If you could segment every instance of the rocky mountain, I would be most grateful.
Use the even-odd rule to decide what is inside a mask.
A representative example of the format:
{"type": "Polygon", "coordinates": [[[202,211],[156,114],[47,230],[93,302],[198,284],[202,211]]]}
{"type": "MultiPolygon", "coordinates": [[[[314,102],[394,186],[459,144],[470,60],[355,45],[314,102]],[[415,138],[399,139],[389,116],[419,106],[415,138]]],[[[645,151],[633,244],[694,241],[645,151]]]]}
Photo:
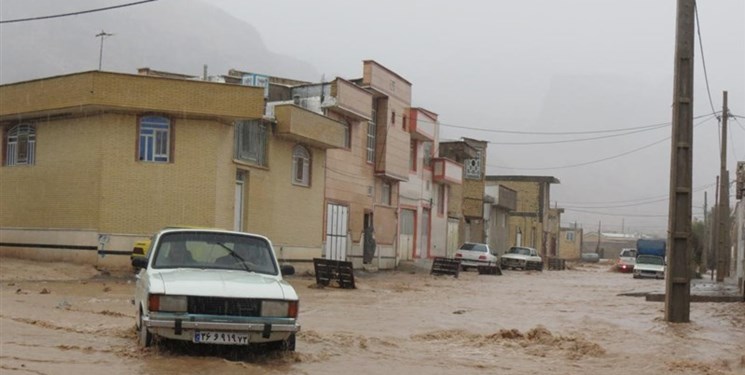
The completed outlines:
{"type": "MultiPolygon", "coordinates": [[[[319,75],[314,67],[303,61],[271,52],[263,43],[260,33],[249,24],[232,16],[228,12],[200,0],[163,0],[99,12],[49,19],[0,24],[0,83],[7,83],[76,72],[98,69],[101,41],[96,35],[102,31],[113,34],[105,39],[103,46],[102,70],[135,73],[141,67],[199,76],[203,75],[203,65],[208,65],[208,75],[225,74],[231,68],[260,73],[307,80],[317,79],[319,75]]],[[[102,0],[59,1],[55,0],[3,0],[0,4],[0,19],[5,20],[60,14],[124,4],[120,1],[102,0]]]]}

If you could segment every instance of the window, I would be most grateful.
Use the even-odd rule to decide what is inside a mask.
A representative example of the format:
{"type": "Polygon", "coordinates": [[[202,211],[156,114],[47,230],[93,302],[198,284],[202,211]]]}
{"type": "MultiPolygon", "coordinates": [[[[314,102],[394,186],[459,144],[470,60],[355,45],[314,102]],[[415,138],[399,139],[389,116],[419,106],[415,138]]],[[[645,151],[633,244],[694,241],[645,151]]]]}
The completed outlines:
{"type": "Polygon", "coordinates": [[[481,179],[481,151],[477,151],[477,157],[473,159],[466,159],[465,162],[466,178],[471,179],[481,179]]]}
{"type": "Polygon", "coordinates": [[[445,200],[446,186],[444,185],[438,185],[437,209],[438,215],[443,216],[445,212],[445,200]]]}
{"type": "Polygon", "coordinates": [[[432,142],[424,142],[423,147],[423,164],[425,168],[431,169],[432,167],[431,162],[432,164],[431,158],[432,160],[432,149],[433,145],[432,142]]]}
{"type": "Polygon", "coordinates": [[[35,140],[36,134],[34,125],[25,123],[23,124],[19,124],[13,127],[8,131],[6,147],[6,166],[23,165],[33,165],[35,160],[35,140]]]}
{"type": "Polygon", "coordinates": [[[407,117],[408,116],[404,115],[402,117],[402,127],[404,130],[408,130],[407,127],[407,117]]]}
{"type": "Polygon", "coordinates": [[[346,122],[345,120],[343,124],[344,128],[344,146],[347,150],[351,148],[351,137],[352,127],[351,122],[347,120],[346,122]]]}
{"type": "Polygon", "coordinates": [[[267,165],[266,155],[267,135],[266,127],[257,120],[238,121],[235,127],[236,159],[243,161],[251,162],[258,165],[265,166],[267,165]]]}
{"type": "Polygon", "coordinates": [[[366,159],[368,163],[374,163],[375,159],[376,130],[376,125],[374,121],[368,122],[367,137],[367,155],[366,159]]]}
{"type": "Polygon", "coordinates": [[[382,184],[380,202],[383,204],[391,206],[391,192],[392,188],[390,183],[388,182],[383,182],[382,184]]]}
{"type": "Polygon", "coordinates": [[[391,124],[394,125],[395,125],[396,112],[394,111],[392,111],[391,114],[391,124]]]}
{"type": "Polygon", "coordinates": [[[417,169],[417,141],[415,140],[411,140],[410,147],[410,155],[409,166],[411,171],[416,171],[417,169]]]}
{"type": "Polygon", "coordinates": [[[170,119],[160,116],[145,116],[140,118],[139,129],[139,151],[138,153],[140,161],[168,163],[170,159],[170,119]]]}
{"type": "Polygon", "coordinates": [[[310,154],[306,148],[300,145],[298,145],[293,148],[293,175],[292,182],[297,185],[308,186],[310,185],[310,154]]]}
{"type": "Polygon", "coordinates": [[[572,231],[567,231],[566,234],[566,239],[569,241],[574,241],[575,233],[572,231]]]}

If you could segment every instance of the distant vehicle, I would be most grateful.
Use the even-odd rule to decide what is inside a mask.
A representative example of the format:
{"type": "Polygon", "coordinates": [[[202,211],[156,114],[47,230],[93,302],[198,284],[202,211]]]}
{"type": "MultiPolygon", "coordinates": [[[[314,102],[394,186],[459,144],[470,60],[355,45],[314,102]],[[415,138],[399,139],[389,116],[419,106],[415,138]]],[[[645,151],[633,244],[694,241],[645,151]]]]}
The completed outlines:
{"type": "Polygon", "coordinates": [[[633,278],[651,278],[664,279],[665,275],[665,271],[666,241],[657,239],[653,240],[647,239],[641,239],[637,241],[637,258],[633,273],[633,278]]]}
{"type": "Polygon", "coordinates": [[[600,258],[598,253],[582,253],[581,256],[581,261],[587,263],[598,263],[600,258]]]}
{"type": "Polygon", "coordinates": [[[543,262],[541,257],[537,253],[536,249],[528,247],[511,247],[508,252],[501,256],[501,267],[504,268],[521,269],[526,270],[530,269],[539,270],[543,270],[543,262]]]}
{"type": "Polygon", "coordinates": [[[476,267],[480,265],[498,264],[498,258],[495,252],[487,244],[479,243],[470,243],[466,242],[455,252],[455,258],[460,259],[462,268],[465,272],[470,267],[476,267]]]}
{"type": "Polygon", "coordinates": [[[633,271],[636,261],[636,256],[637,250],[634,248],[626,248],[622,249],[616,262],[616,269],[621,272],[627,273],[633,271]]]}
{"type": "Polygon", "coordinates": [[[283,276],[295,273],[292,266],[280,267],[270,241],[262,236],[216,229],[165,229],[153,236],[150,256],[134,258],[134,265],[140,269],[137,277],[134,301],[136,308],[136,326],[140,346],[151,346],[157,338],[194,342],[200,344],[245,345],[262,345],[274,350],[295,351],[296,333],[301,328],[297,321],[299,298],[292,286],[283,280],[283,276]]]}

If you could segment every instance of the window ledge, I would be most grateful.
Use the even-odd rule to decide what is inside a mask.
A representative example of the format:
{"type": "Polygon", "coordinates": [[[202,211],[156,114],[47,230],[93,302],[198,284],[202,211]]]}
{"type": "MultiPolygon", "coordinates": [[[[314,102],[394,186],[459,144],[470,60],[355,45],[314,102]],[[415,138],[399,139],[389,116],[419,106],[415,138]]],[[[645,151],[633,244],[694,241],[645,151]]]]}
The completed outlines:
{"type": "Polygon", "coordinates": [[[268,171],[269,170],[269,166],[264,166],[250,162],[237,159],[234,158],[233,161],[234,164],[246,167],[249,167],[268,171]]]}

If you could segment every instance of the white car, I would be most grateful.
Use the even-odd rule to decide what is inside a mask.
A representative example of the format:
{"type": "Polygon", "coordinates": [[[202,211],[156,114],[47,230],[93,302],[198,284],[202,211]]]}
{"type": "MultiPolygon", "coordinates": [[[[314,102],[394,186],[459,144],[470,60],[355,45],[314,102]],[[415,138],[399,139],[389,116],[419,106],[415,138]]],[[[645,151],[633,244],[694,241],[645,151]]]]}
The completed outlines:
{"type": "Polygon", "coordinates": [[[504,269],[508,268],[517,269],[517,268],[525,270],[532,269],[539,270],[543,270],[543,263],[542,259],[538,254],[536,249],[528,247],[511,247],[507,252],[501,256],[501,267],[504,269]]]}
{"type": "Polygon", "coordinates": [[[471,267],[476,267],[480,265],[498,265],[498,259],[487,244],[479,243],[470,243],[466,242],[455,252],[455,258],[460,260],[461,267],[464,271],[471,267]]]}
{"type": "Polygon", "coordinates": [[[664,279],[665,275],[665,262],[663,258],[659,256],[643,254],[637,257],[633,272],[633,278],[649,278],[664,279]]]}
{"type": "Polygon", "coordinates": [[[137,266],[142,268],[137,276],[135,297],[136,321],[140,345],[147,347],[157,338],[188,341],[201,344],[251,345],[260,344],[276,350],[295,350],[296,333],[301,328],[297,321],[299,299],[293,287],[283,279],[283,274],[294,274],[294,268],[290,266],[279,267],[271,242],[264,236],[214,229],[165,229],[155,235],[147,258],[136,258],[137,266]]]}

